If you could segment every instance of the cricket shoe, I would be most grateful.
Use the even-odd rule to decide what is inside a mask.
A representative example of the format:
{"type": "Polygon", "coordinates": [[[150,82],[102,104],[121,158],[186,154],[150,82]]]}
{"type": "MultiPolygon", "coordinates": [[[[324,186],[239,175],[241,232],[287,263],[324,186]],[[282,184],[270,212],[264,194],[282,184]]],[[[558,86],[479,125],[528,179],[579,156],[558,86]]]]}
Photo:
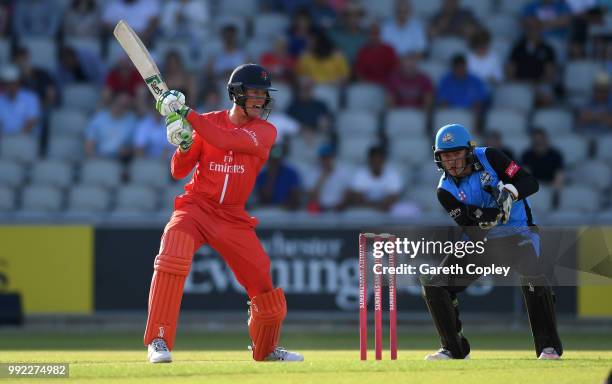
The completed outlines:
{"type": "MultiPolygon", "coordinates": [[[[269,361],[292,362],[299,362],[304,361],[304,357],[300,354],[295,352],[288,351],[282,347],[276,347],[265,359],[265,361],[269,361]]],[[[252,350],[252,346],[248,346],[249,350],[252,350]]]]}
{"type": "Polygon", "coordinates": [[[160,338],[155,338],[148,346],[148,358],[149,362],[154,363],[168,363],[172,362],[172,357],[170,352],[164,340],[160,338]]]}
{"type": "MultiPolygon", "coordinates": [[[[442,348],[440,348],[437,352],[430,354],[425,357],[425,360],[429,361],[440,360],[452,360],[453,358],[451,352],[446,349],[442,348]]],[[[469,354],[463,359],[470,359],[470,355],[469,354]]]]}
{"type": "Polygon", "coordinates": [[[542,351],[538,358],[538,360],[557,360],[561,359],[560,355],[557,352],[553,347],[547,347],[542,349],[542,351]]]}

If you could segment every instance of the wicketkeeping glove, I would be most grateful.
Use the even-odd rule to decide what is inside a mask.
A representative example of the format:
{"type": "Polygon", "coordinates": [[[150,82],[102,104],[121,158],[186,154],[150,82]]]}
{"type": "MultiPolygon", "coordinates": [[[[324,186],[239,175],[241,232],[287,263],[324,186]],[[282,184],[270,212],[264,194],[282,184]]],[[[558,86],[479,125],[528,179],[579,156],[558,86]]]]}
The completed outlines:
{"type": "Polygon", "coordinates": [[[510,217],[510,213],[512,208],[512,203],[517,200],[518,196],[518,191],[514,185],[510,184],[505,184],[500,181],[497,186],[497,189],[490,186],[485,187],[485,191],[491,194],[495,199],[497,204],[500,209],[502,215],[501,220],[503,224],[507,223],[510,217]]]}
{"type": "Polygon", "coordinates": [[[177,113],[171,113],[165,118],[167,133],[167,138],[168,142],[184,150],[188,150],[191,146],[193,142],[191,125],[184,118],[177,113]]]}

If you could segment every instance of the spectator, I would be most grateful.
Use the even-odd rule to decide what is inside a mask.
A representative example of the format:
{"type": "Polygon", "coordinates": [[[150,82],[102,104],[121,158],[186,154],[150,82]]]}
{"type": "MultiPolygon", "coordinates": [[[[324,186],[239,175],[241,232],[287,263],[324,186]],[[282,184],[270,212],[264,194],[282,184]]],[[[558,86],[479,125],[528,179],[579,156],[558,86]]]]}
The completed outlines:
{"type": "Polygon", "coordinates": [[[154,36],[158,26],[158,21],[160,10],[159,0],[111,0],[107,4],[102,16],[102,20],[104,24],[107,34],[111,34],[117,22],[123,18],[139,36],[146,46],[149,44],[154,36]]]}
{"type": "Polygon", "coordinates": [[[393,168],[386,164],[386,152],[381,146],[375,146],[369,149],[368,156],[368,165],[357,170],[352,180],[350,191],[347,198],[346,203],[358,206],[367,207],[387,212],[391,210],[393,206],[399,199],[401,191],[403,187],[403,182],[400,173],[393,168]]]}
{"type": "Polygon", "coordinates": [[[429,29],[429,33],[432,38],[443,36],[457,37],[461,37],[468,40],[477,29],[479,24],[476,18],[469,9],[459,7],[459,0],[444,0],[442,6],[441,10],[434,15],[430,22],[429,29]]]}
{"type": "Polygon", "coordinates": [[[248,61],[244,51],[239,47],[238,38],[238,31],[236,26],[232,24],[228,24],[223,27],[221,32],[222,46],[222,50],[211,57],[208,66],[209,79],[224,78],[228,78],[232,71],[238,66],[248,61]]]}
{"type": "Polygon", "coordinates": [[[133,140],[134,127],[136,123],[136,119],[134,115],[130,110],[132,102],[132,96],[126,92],[121,92],[114,95],[111,100],[108,108],[104,108],[95,114],[86,129],[85,133],[86,139],[85,148],[85,152],[88,157],[101,157],[125,159],[130,155],[130,146],[133,140]]]}
{"type": "Polygon", "coordinates": [[[503,141],[501,132],[497,130],[489,130],[485,135],[485,147],[489,147],[498,149],[502,151],[507,157],[514,160],[514,155],[513,151],[504,144],[503,141]]]}
{"type": "Polygon", "coordinates": [[[29,52],[25,47],[19,47],[15,52],[14,58],[13,60],[18,69],[21,76],[20,81],[21,85],[28,88],[36,93],[43,109],[49,109],[57,105],[58,101],[58,91],[54,80],[48,72],[40,68],[34,67],[31,62],[29,52]]]}
{"type": "Polygon", "coordinates": [[[468,72],[465,57],[462,55],[457,55],[452,58],[452,66],[451,71],[442,78],[438,87],[437,94],[437,101],[443,106],[447,107],[471,109],[478,116],[488,98],[486,86],[479,78],[468,72]]]}
{"type": "Polygon", "coordinates": [[[412,15],[411,5],[409,0],[396,0],[394,18],[384,23],[382,27],[382,40],[393,47],[396,53],[401,56],[410,53],[415,53],[422,54],[427,48],[427,39],[425,29],[421,21],[412,15]]]}
{"type": "Polygon", "coordinates": [[[528,23],[525,31],[525,35],[516,43],[512,49],[507,70],[507,75],[510,80],[528,81],[534,85],[536,101],[537,105],[548,105],[552,103],[554,96],[556,76],[555,53],[553,49],[549,44],[542,40],[539,27],[536,23],[528,23]]]}
{"type": "Polygon", "coordinates": [[[311,15],[315,26],[319,28],[325,29],[329,29],[334,25],[336,18],[336,12],[334,8],[330,6],[328,0],[314,0],[309,8],[310,15],[311,15]]]}
{"type": "Polygon", "coordinates": [[[72,0],[71,4],[64,14],[63,25],[63,32],[65,36],[84,38],[98,38],[100,35],[102,25],[101,24],[101,18],[95,0],[72,0]]]}
{"type": "Polygon", "coordinates": [[[104,71],[100,59],[90,52],[79,50],[69,46],[62,46],[59,51],[59,59],[56,77],[59,85],[63,87],[69,84],[78,83],[91,83],[100,86],[104,78],[104,71]]]}
{"type": "Polygon", "coordinates": [[[534,0],[525,5],[522,12],[523,20],[528,23],[535,22],[539,23],[540,27],[545,38],[554,38],[563,39],[568,36],[571,19],[571,13],[570,9],[564,0],[534,0]]]}
{"type": "Polygon", "coordinates": [[[610,90],[611,82],[610,77],[607,73],[603,72],[597,75],[594,81],[591,100],[579,110],[579,117],[580,129],[593,134],[608,134],[612,132],[612,96],[610,90]]]}
{"type": "Polygon", "coordinates": [[[569,55],[572,59],[583,59],[586,55],[587,44],[591,38],[591,27],[598,25],[605,24],[604,18],[605,10],[598,0],[565,0],[572,13],[571,24],[571,31],[569,55]]]}
{"type": "Polygon", "coordinates": [[[287,49],[287,40],[285,36],[278,36],[274,42],[272,50],[263,53],[260,60],[261,65],[268,70],[276,81],[280,81],[291,82],[293,79],[293,74],[296,62],[295,58],[290,55],[287,49]]]}
{"type": "Polygon", "coordinates": [[[313,83],[311,79],[307,78],[301,78],[298,84],[298,89],[287,109],[288,114],[300,123],[302,129],[308,129],[319,132],[328,132],[331,127],[331,115],[327,105],[323,102],[315,98],[313,94],[313,83]]]}
{"type": "Polygon", "coordinates": [[[342,203],[351,183],[352,177],[353,176],[351,170],[343,164],[336,162],[336,154],[334,148],[331,144],[327,143],[320,147],[318,151],[319,161],[319,168],[307,187],[308,193],[308,211],[312,212],[331,211],[336,211],[342,208],[342,203]]]}
{"type": "Polygon", "coordinates": [[[315,29],[313,25],[312,17],[306,8],[302,8],[293,14],[292,22],[288,34],[288,49],[291,56],[298,58],[305,50],[311,36],[315,29]]]}
{"type": "MultiPolygon", "coordinates": [[[[217,87],[208,85],[202,93],[199,106],[196,110],[204,112],[215,111],[222,109],[224,109],[223,104],[221,100],[221,96],[218,91],[217,87]]],[[[223,95],[228,98],[227,94],[223,95]]]]}
{"type": "Polygon", "coordinates": [[[165,2],[162,9],[160,21],[164,36],[169,39],[182,40],[188,42],[192,49],[196,50],[201,48],[201,43],[207,36],[207,30],[210,19],[210,2],[206,1],[192,0],[177,0],[165,2]]]}
{"type": "Polygon", "coordinates": [[[161,160],[168,160],[172,155],[176,147],[172,146],[167,140],[166,135],[165,119],[157,112],[149,112],[138,121],[136,126],[133,145],[135,152],[135,156],[161,160]]]}
{"type": "Polygon", "coordinates": [[[58,32],[60,23],[60,12],[61,10],[53,0],[21,0],[15,2],[15,6],[13,16],[13,29],[15,36],[22,37],[42,37],[51,39],[55,38],[58,32]]]}
{"type": "Polygon", "coordinates": [[[298,122],[286,113],[282,111],[277,110],[272,113],[268,119],[275,127],[277,131],[276,143],[283,143],[290,138],[294,136],[299,132],[300,126],[298,122]]]}
{"type": "Polygon", "coordinates": [[[537,128],[532,131],[531,138],[531,146],[522,154],[522,165],[540,182],[551,186],[556,190],[560,190],[564,182],[564,175],[563,171],[564,167],[563,156],[558,150],[550,146],[546,131],[540,128],[537,128]]]}
{"type": "Polygon", "coordinates": [[[337,85],[342,84],[348,79],[349,73],[349,67],[346,59],[341,52],[337,50],[327,35],[324,31],[318,31],[309,39],[308,50],[299,57],[296,70],[298,75],[311,77],[317,84],[332,84],[337,85]]]}
{"type": "Polygon", "coordinates": [[[102,100],[103,104],[107,103],[114,94],[125,92],[132,96],[135,96],[138,88],[144,86],[143,83],[142,78],[134,66],[126,55],[122,55],[117,62],[117,63],[108,73],[104,82],[104,87],[102,91],[102,100]]]}
{"type": "Polygon", "coordinates": [[[376,23],[372,23],[369,29],[369,37],[366,43],[358,52],[355,67],[355,73],[357,78],[361,81],[372,82],[380,84],[384,84],[387,80],[389,74],[399,66],[399,60],[393,47],[381,40],[380,31],[380,26],[376,23]]]}
{"type": "Polygon", "coordinates": [[[173,50],[169,50],[165,55],[163,69],[162,73],[167,84],[170,89],[179,90],[185,94],[187,100],[196,100],[198,96],[198,85],[195,76],[189,73],[184,64],[181,54],[177,51],[173,50]]]}
{"type": "Polygon", "coordinates": [[[362,23],[364,11],[360,3],[356,1],[350,1],[341,14],[340,21],[330,32],[330,36],[335,45],[340,49],[351,64],[355,63],[357,53],[366,41],[366,35],[362,27],[362,23]]]}
{"type": "Polygon", "coordinates": [[[301,192],[301,181],[298,172],[292,167],[284,162],[285,150],[283,146],[275,145],[270,152],[269,159],[266,166],[257,178],[256,184],[259,206],[276,206],[291,210],[299,209],[301,192]]]}
{"type": "Polygon", "coordinates": [[[494,85],[503,81],[503,69],[501,61],[496,52],[491,49],[491,34],[485,29],[481,29],[474,34],[470,40],[470,50],[467,56],[468,72],[472,73],[488,84],[494,85]]]}
{"type": "Polygon", "coordinates": [[[40,108],[40,101],[35,93],[21,86],[19,79],[20,75],[19,70],[16,66],[10,65],[5,65],[0,70],[0,79],[3,85],[3,91],[0,95],[0,129],[3,135],[20,134],[30,134],[36,130],[38,126],[41,113],[40,108]]]}
{"type": "Polygon", "coordinates": [[[0,37],[5,38],[10,35],[13,31],[11,23],[12,19],[12,1],[4,1],[0,3],[0,37]]]}
{"type": "Polygon", "coordinates": [[[400,67],[389,75],[386,84],[386,88],[388,95],[389,105],[397,107],[403,107],[424,109],[429,110],[433,103],[434,95],[434,90],[432,82],[426,74],[420,71],[418,67],[419,55],[415,53],[404,55],[400,61],[400,67]]]}

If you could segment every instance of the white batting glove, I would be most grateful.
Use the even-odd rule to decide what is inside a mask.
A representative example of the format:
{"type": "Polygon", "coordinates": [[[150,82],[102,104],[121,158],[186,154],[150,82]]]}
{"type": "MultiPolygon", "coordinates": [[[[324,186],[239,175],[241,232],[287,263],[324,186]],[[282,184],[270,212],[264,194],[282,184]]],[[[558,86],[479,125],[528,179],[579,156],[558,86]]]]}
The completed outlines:
{"type": "Polygon", "coordinates": [[[182,117],[186,117],[189,109],[185,104],[185,95],[179,91],[174,90],[170,90],[163,93],[159,98],[156,103],[156,110],[163,116],[167,116],[174,112],[179,113],[182,117]]]}
{"type": "Polygon", "coordinates": [[[192,129],[189,123],[181,116],[177,113],[171,113],[166,117],[167,141],[171,144],[181,148],[183,150],[188,150],[191,146],[193,142],[192,129]]]}

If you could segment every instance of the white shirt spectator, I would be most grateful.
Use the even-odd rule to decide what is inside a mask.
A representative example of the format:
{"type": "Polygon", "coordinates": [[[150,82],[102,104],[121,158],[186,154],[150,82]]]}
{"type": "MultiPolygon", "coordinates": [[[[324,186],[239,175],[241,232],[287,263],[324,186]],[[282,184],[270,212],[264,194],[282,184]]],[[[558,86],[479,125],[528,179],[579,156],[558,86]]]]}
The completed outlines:
{"type": "Polygon", "coordinates": [[[0,95],[0,131],[4,134],[17,134],[21,132],[27,122],[32,119],[39,119],[40,115],[40,102],[36,94],[29,90],[20,88],[13,99],[6,93],[0,95]]]}
{"type": "MultiPolygon", "coordinates": [[[[318,197],[318,202],[321,207],[325,209],[331,209],[337,207],[343,200],[346,193],[351,186],[353,173],[351,168],[340,163],[336,162],[331,173],[322,184],[320,190],[318,197]]],[[[307,179],[303,178],[306,189],[310,190],[314,188],[314,184],[319,180],[321,173],[320,169],[314,173],[312,178],[307,179]]]]}
{"type": "Polygon", "coordinates": [[[361,193],[366,200],[372,202],[379,202],[391,195],[400,193],[403,186],[402,178],[399,172],[391,166],[385,164],[382,174],[377,177],[373,175],[368,167],[363,167],[357,170],[353,178],[351,189],[355,192],[361,193]]]}
{"type": "Polygon", "coordinates": [[[210,17],[209,3],[207,1],[195,0],[175,0],[166,2],[161,13],[161,25],[165,36],[169,38],[176,37],[187,37],[195,39],[204,37],[205,33],[210,17]]]}
{"type": "Polygon", "coordinates": [[[60,14],[61,8],[52,0],[20,0],[15,2],[15,8],[13,18],[13,23],[15,35],[19,37],[30,36],[46,37],[52,39],[58,31],[60,24],[60,14]]]}
{"type": "Polygon", "coordinates": [[[132,28],[136,33],[143,32],[147,27],[152,18],[159,16],[160,10],[159,2],[156,0],[136,0],[132,2],[128,2],[121,0],[115,0],[108,3],[108,4],[103,14],[103,21],[107,24],[114,26],[119,20],[124,19],[132,28]]]}
{"type": "Polygon", "coordinates": [[[214,75],[223,75],[228,72],[230,72],[238,66],[246,62],[247,62],[247,55],[240,49],[236,49],[235,51],[229,52],[222,50],[215,55],[213,59],[212,68],[214,75]]]}
{"type": "Polygon", "coordinates": [[[279,111],[273,111],[268,119],[268,121],[274,125],[277,130],[277,134],[276,143],[282,143],[286,136],[295,136],[299,130],[300,126],[298,122],[287,114],[283,112],[279,111]]]}
{"type": "Polygon", "coordinates": [[[381,37],[383,41],[392,46],[395,50],[397,55],[400,56],[411,53],[421,53],[425,51],[427,47],[427,40],[424,26],[419,20],[413,17],[402,25],[399,25],[395,19],[389,20],[383,24],[381,32],[381,37]]]}
{"type": "Polygon", "coordinates": [[[486,55],[478,55],[473,52],[468,52],[467,59],[468,71],[478,77],[485,82],[490,83],[493,81],[497,83],[503,81],[503,72],[501,60],[500,60],[498,55],[492,50],[490,48],[486,55]]]}
{"type": "Polygon", "coordinates": [[[117,117],[112,116],[110,112],[105,110],[96,113],[86,129],[85,135],[87,139],[93,142],[95,146],[95,155],[105,157],[118,157],[122,149],[130,145],[133,141],[134,127],[136,120],[132,113],[125,113],[117,117]]]}
{"type": "Polygon", "coordinates": [[[167,141],[165,123],[163,118],[157,114],[148,114],[139,121],[136,127],[134,139],[134,147],[137,151],[140,150],[144,151],[144,155],[149,158],[163,159],[171,157],[176,148],[167,141]]]}

